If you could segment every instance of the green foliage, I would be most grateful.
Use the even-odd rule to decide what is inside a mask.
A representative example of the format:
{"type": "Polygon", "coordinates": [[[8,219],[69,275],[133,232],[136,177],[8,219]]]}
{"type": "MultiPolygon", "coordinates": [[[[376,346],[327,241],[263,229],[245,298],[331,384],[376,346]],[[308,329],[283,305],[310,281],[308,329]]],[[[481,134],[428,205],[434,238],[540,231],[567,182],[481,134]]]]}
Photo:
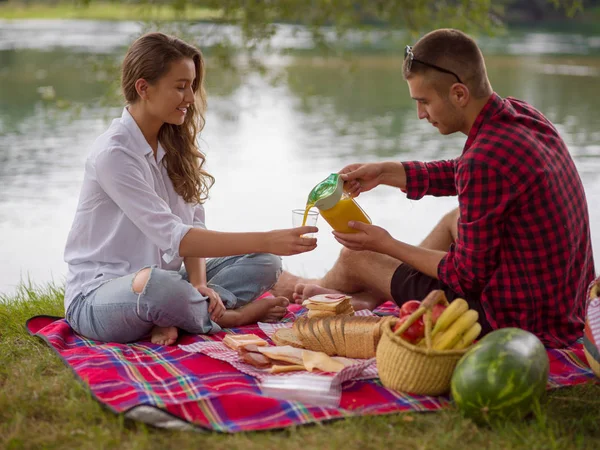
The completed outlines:
{"type": "MultiPolygon", "coordinates": [[[[414,34],[440,27],[456,27],[468,32],[488,32],[500,25],[505,5],[512,3],[526,4],[530,2],[503,0],[499,1],[485,0],[276,0],[166,0],[182,11],[190,6],[205,7],[212,9],[222,9],[224,21],[237,24],[241,27],[245,40],[252,46],[271,37],[275,31],[274,22],[284,22],[304,25],[310,29],[316,42],[321,43],[327,41],[323,28],[331,27],[335,38],[343,38],[348,31],[367,26],[383,26],[390,30],[405,29],[414,34]]],[[[582,9],[582,0],[538,0],[547,8],[553,5],[557,8],[562,8],[570,17],[582,9]]]]}

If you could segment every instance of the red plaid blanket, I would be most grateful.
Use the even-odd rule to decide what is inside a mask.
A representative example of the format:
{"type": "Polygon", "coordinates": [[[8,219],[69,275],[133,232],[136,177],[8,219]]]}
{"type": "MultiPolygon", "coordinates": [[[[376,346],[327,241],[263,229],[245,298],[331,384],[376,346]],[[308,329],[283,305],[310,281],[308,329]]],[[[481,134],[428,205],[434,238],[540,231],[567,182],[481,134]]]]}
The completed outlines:
{"type": "MultiPolygon", "coordinates": [[[[126,345],[101,343],[84,338],[74,333],[64,319],[46,316],[37,316],[26,321],[29,333],[44,340],[74,372],[97,400],[116,413],[124,414],[129,418],[164,427],[197,427],[224,432],[274,429],[356,415],[374,415],[412,411],[431,411],[450,406],[449,397],[431,397],[406,394],[384,388],[378,379],[354,379],[344,382],[339,408],[313,406],[298,402],[275,399],[262,395],[257,378],[241,372],[227,362],[212,358],[202,353],[186,351],[178,346],[164,347],[142,342],[126,345]]],[[[551,369],[548,389],[589,382],[595,379],[585,360],[582,345],[568,349],[548,351],[551,369]]],[[[208,341],[220,342],[226,334],[222,332],[216,335],[183,335],[177,342],[181,345],[190,345],[208,341]]],[[[229,333],[253,333],[265,338],[268,336],[256,325],[225,331],[229,333]]],[[[381,315],[397,312],[390,302],[375,311],[381,315]]],[[[294,314],[289,314],[285,320],[294,321],[294,314]]]]}

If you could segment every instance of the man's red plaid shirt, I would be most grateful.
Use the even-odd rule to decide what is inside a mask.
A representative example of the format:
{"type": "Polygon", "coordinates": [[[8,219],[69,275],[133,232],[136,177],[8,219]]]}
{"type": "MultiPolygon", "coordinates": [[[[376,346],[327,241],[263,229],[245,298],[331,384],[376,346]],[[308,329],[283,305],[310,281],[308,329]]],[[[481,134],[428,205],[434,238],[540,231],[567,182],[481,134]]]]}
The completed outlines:
{"type": "Polygon", "coordinates": [[[407,176],[406,194],[409,199],[418,199],[426,195],[441,196],[458,195],[460,214],[457,240],[438,266],[438,278],[457,293],[464,296],[479,296],[488,321],[493,328],[517,327],[533,332],[549,347],[562,347],[571,344],[582,335],[586,291],[595,274],[591,244],[588,208],[582,183],[567,147],[552,124],[536,109],[524,102],[511,98],[503,99],[494,93],[475,121],[460,157],[448,161],[403,163],[407,176]]]}

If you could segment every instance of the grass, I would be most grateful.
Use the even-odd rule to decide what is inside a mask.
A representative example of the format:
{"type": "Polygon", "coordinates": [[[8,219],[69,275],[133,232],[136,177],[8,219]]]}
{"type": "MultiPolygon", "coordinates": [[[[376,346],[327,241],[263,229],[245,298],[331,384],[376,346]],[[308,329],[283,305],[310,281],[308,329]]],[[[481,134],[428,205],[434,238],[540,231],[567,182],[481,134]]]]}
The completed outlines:
{"type": "Polygon", "coordinates": [[[62,315],[63,292],[61,287],[51,286],[22,286],[14,297],[0,296],[0,449],[56,449],[60,448],[99,449],[180,449],[184,448],[261,450],[270,449],[417,449],[555,449],[600,449],[600,386],[588,385],[551,391],[540,414],[529,420],[517,423],[508,423],[493,429],[476,426],[453,410],[430,413],[362,417],[280,431],[227,435],[159,430],[125,420],[105,409],[92,398],[71,372],[45,344],[27,334],[24,325],[26,320],[35,314],[62,315]]]}
{"type": "Polygon", "coordinates": [[[123,3],[115,1],[93,1],[87,6],[81,1],[74,0],[70,1],[61,0],[54,2],[29,2],[10,0],[6,2],[0,2],[0,19],[75,19],[102,20],[125,20],[138,21],[145,20],[168,21],[185,19],[191,21],[213,21],[221,18],[221,12],[218,10],[193,6],[188,6],[183,15],[181,11],[175,10],[172,6],[166,5],[149,4],[144,2],[128,3],[123,3]]]}

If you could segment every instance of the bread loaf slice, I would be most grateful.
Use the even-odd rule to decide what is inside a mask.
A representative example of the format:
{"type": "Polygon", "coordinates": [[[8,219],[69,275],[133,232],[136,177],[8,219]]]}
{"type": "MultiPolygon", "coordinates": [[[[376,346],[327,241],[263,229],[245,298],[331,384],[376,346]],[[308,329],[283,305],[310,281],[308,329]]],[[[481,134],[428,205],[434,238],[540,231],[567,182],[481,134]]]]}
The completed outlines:
{"type": "Polygon", "coordinates": [[[330,356],[336,355],[351,358],[370,358],[375,356],[377,345],[381,336],[381,317],[349,316],[337,315],[323,318],[310,318],[302,317],[295,322],[292,328],[277,330],[273,337],[274,342],[314,351],[323,352],[330,356]]]}
{"type": "Polygon", "coordinates": [[[293,328],[280,328],[275,332],[271,338],[274,343],[278,346],[283,346],[288,345],[297,348],[305,348],[297,333],[293,328]]]}
{"type": "Polygon", "coordinates": [[[330,356],[333,356],[338,354],[336,350],[335,344],[333,338],[330,327],[330,322],[332,319],[332,317],[328,317],[318,321],[319,327],[322,332],[322,343],[325,349],[325,353],[330,356]]]}
{"type": "Polygon", "coordinates": [[[344,319],[343,316],[337,316],[332,318],[330,322],[330,327],[332,335],[335,345],[337,354],[344,356],[346,355],[346,349],[344,337],[343,332],[343,323],[344,319]]]}

